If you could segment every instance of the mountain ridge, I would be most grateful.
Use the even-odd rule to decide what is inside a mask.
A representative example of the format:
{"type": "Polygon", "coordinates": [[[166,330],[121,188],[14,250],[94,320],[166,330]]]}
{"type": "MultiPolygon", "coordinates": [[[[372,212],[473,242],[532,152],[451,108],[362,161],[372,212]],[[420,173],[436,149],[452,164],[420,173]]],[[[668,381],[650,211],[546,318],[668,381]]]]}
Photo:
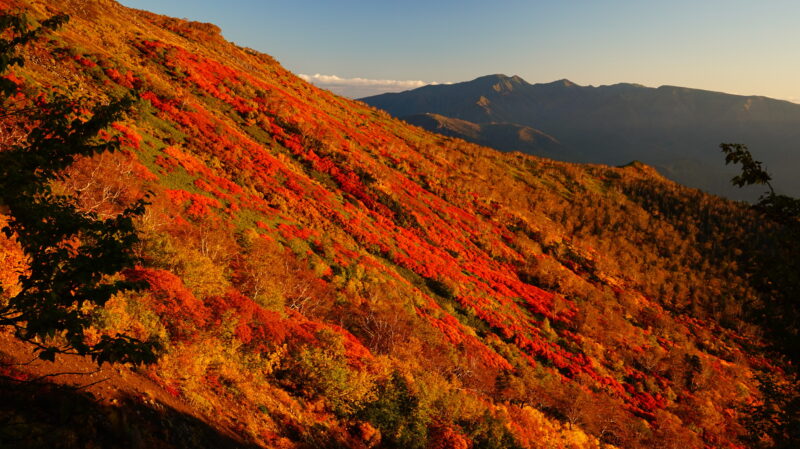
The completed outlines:
{"type": "Polygon", "coordinates": [[[442,134],[467,140],[482,145],[489,146],[493,144],[498,149],[509,151],[521,151],[527,153],[534,153],[545,157],[558,158],[561,145],[556,139],[539,130],[530,127],[504,123],[497,123],[477,124],[466,121],[429,113],[402,117],[401,119],[413,125],[442,134]]]}
{"type": "MultiPolygon", "coordinates": [[[[774,175],[780,191],[797,195],[800,191],[800,182],[793,174],[800,166],[800,153],[795,142],[800,142],[800,104],[758,96],[735,95],[698,89],[665,85],[653,88],[627,83],[598,86],[580,86],[565,80],[535,84],[519,84],[515,90],[499,92],[474,81],[436,86],[426,89],[368,97],[361,100],[401,117],[424,113],[434,113],[475,123],[507,123],[539,129],[559,140],[564,147],[559,156],[561,160],[618,165],[637,159],[659,167],[671,178],[690,186],[737,199],[754,199],[755,193],[735,189],[727,182],[736,172],[724,166],[717,147],[720,142],[736,141],[749,144],[774,175]]],[[[492,75],[491,79],[499,83],[508,83],[511,78],[504,75],[492,75]]],[[[502,144],[493,146],[507,150],[502,144]]]]}

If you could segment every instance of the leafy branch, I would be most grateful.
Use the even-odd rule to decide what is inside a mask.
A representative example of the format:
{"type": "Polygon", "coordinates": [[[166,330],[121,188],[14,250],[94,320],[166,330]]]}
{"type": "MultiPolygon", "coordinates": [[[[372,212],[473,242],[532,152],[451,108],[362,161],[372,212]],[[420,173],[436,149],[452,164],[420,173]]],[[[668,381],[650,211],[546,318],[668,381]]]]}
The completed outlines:
{"type": "Polygon", "coordinates": [[[752,185],[766,185],[770,190],[762,194],[757,205],[759,209],[777,221],[785,223],[800,223],[800,199],[793,198],[785,195],[777,194],[771,183],[772,177],[763,167],[762,162],[755,160],[746,145],[735,143],[721,143],[720,147],[725,155],[726,164],[741,164],[742,172],[730,180],[735,186],[742,187],[752,185]]]}
{"type": "MultiPolygon", "coordinates": [[[[99,364],[111,362],[149,363],[155,361],[155,345],[123,335],[102,336],[98,342],[89,342],[84,331],[92,325],[94,308],[101,307],[116,293],[139,288],[137,284],[116,279],[122,270],[135,266],[137,260],[131,249],[138,240],[133,220],[144,213],[146,200],[139,200],[115,217],[100,220],[96,214],[79,210],[70,196],[53,193],[52,185],[76,159],[119,150],[119,142],[112,139],[100,139],[99,134],[121,118],[132,106],[134,99],[127,97],[94,107],[85,114],[87,100],[74,100],[62,95],[54,95],[50,100],[34,99],[35,110],[19,112],[26,122],[35,124],[22,144],[0,149],[0,207],[11,216],[2,231],[8,237],[15,237],[27,257],[27,270],[19,278],[21,291],[0,307],[0,326],[13,328],[16,337],[33,345],[41,359],[53,361],[57,354],[88,355],[99,364]]],[[[30,29],[30,20],[24,15],[3,14],[0,18],[0,74],[4,75],[10,67],[24,64],[18,52],[19,47],[67,23],[69,17],[61,15],[45,20],[38,28],[30,29]]],[[[0,99],[4,105],[19,87],[9,79],[2,76],[0,83],[0,99]]]]}

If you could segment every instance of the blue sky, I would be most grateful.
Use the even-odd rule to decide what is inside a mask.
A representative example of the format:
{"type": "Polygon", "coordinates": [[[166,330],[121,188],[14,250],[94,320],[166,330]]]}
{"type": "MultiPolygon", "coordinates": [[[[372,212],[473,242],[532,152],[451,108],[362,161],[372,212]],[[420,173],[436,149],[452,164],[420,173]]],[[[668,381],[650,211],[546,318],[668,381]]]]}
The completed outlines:
{"type": "Polygon", "coordinates": [[[493,1],[459,0],[364,1],[360,0],[121,0],[124,5],[178,17],[220,24],[227,39],[275,56],[285,67],[335,91],[354,96],[389,90],[402,90],[430,82],[458,82],[493,73],[517,74],[530,82],[548,82],[564,77],[584,86],[631,82],[652,86],[676,85],[750,95],[762,95],[800,102],[800,0],[673,0],[666,2],[643,0],[497,0],[493,1]]]}

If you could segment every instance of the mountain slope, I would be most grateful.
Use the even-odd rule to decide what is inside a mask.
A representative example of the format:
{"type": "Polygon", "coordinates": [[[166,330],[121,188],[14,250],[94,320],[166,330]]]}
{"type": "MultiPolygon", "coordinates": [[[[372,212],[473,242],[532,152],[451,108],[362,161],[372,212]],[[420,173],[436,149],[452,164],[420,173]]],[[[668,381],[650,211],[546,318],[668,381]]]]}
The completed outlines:
{"type": "MultiPolygon", "coordinates": [[[[577,85],[567,80],[544,84],[530,84],[518,77],[490,75],[467,82],[448,85],[429,86],[405,92],[385,94],[361,99],[367,103],[385,110],[398,117],[427,113],[433,113],[477,123],[504,123],[535,127],[559,140],[563,145],[562,160],[620,165],[635,159],[656,166],[669,177],[686,185],[735,198],[753,198],[755,194],[733,189],[729,183],[734,170],[722,166],[718,143],[731,141],[746,143],[775,175],[779,189],[793,195],[800,195],[800,182],[794,174],[800,166],[799,138],[800,105],[762,97],[748,97],[670,86],[647,88],[633,83],[594,87],[577,85]]],[[[506,150],[499,142],[488,142],[494,147],[506,150]]]]}
{"type": "MultiPolygon", "coordinates": [[[[622,168],[569,164],[493,150],[425,132],[360,103],[340,98],[300,80],[266,55],[225,42],[217,27],[128,9],[110,0],[67,0],[63,2],[13,2],[38,18],[62,11],[73,16],[69,26],[26,50],[26,67],[13,70],[21,102],[59,87],[97,103],[124,93],[137,93],[142,99],[126,121],[115,125],[105,137],[123,142],[126,152],[78,161],[58,187],[74,194],[83,209],[108,216],[150,190],[152,203],[138,224],[142,265],[124,276],[150,286],[144,292],[119,295],[97,314],[96,335],[120,333],[159,341],[165,350],[157,364],[141,369],[116,366],[107,383],[89,386],[78,415],[120,430],[121,446],[175,447],[175,434],[217,435],[222,444],[268,447],[506,447],[741,447],[744,441],[782,442],[783,428],[758,413],[777,407],[767,387],[790,384],[791,371],[769,347],[756,313],[780,296],[763,290],[750,270],[765,247],[773,247],[779,227],[745,207],[678,186],[641,163],[622,168]]],[[[62,441],[101,441],[110,428],[51,419],[46,398],[21,410],[17,396],[0,404],[0,443],[27,435],[68,435],[62,441]]],[[[33,379],[49,368],[65,371],[87,364],[66,359],[55,365],[10,365],[26,361],[24,350],[4,342],[2,393],[10,398],[16,381],[33,379]]],[[[25,260],[13,238],[1,237],[3,274],[24,269],[25,260]]],[[[2,277],[5,295],[15,289],[12,275],[2,277]]],[[[514,91],[521,82],[513,79],[497,88],[514,91]]],[[[3,146],[19,134],[3,133],[3,146]]],[[[4,130],[28,126],[9,121],[4,130]]],[[[49,391],[24,393],[47,398],[49,391]]]]}
{"type": "Polygon", "coordinates": [[[419,114],[401,118],[406,122],[440,134],[464,139],[482,145],[492,146],[505,151],[519,151],[544,157],[557,158],[561,155],[561,146],[559,142],[550,136],[538,130],[529,127],[510,124],[493,123],[487,124],[477,124],[463,120],[451,118],[436,114],[419,114]]]}

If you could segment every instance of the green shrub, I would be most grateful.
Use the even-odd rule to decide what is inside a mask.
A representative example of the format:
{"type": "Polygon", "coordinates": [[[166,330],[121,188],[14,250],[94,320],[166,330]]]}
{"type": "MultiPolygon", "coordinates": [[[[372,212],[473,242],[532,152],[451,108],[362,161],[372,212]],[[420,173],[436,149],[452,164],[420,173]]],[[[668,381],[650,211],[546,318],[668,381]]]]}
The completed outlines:
{"type": "Polygon", "coordinates": [[[427,440],[428,426],[431,420],[430,416],[419,407],[419,399],[412,394],[406,381],[399,374],[395,373],[378,389],[379,393],[376,399],[364,407],[358,417],[369,422],[381,431],[382,438],[381,442],[383,447],[390,448],[425,448],[427,440]]]}

